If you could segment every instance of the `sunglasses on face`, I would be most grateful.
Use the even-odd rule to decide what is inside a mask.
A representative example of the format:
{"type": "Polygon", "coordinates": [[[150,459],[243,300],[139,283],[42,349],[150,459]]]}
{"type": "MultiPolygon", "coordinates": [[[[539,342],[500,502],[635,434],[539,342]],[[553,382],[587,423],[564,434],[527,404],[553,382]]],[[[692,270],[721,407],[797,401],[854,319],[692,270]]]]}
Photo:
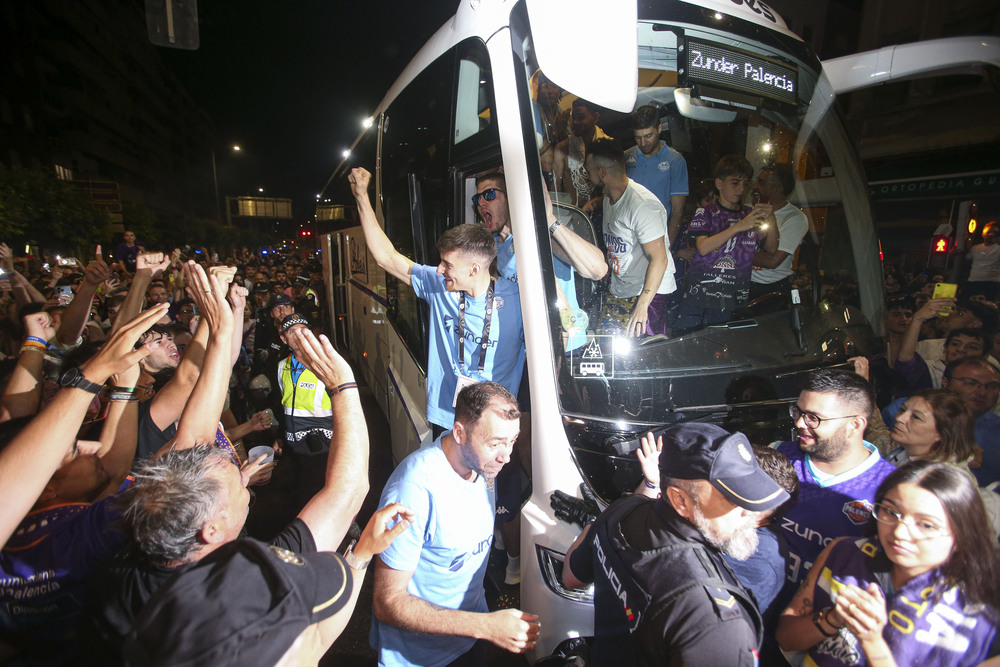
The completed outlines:
{"type": "Polygon", "coordinates": [[[477,194],[472,197],[472,202],[474,207],[478,207],[481,200],[492,201],[496,199],[497,193],[503,193],[504,191],[497,188],[489,188],[477,194]]]}

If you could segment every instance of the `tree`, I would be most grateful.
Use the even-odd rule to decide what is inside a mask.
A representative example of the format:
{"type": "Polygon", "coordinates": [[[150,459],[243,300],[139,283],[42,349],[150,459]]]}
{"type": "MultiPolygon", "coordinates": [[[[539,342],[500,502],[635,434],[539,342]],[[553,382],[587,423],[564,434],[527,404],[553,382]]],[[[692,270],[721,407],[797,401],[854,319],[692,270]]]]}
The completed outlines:
{"type": "Polygon", "coordinates": [[[102,238],[110,221],[107,212],[95,205],[72,185],[44,172],[24,169],[9,169],[0,164],[0,238],[7,242],[31,240],[40,241],[46,246],[66,250],[92,246],[102,238]]]}

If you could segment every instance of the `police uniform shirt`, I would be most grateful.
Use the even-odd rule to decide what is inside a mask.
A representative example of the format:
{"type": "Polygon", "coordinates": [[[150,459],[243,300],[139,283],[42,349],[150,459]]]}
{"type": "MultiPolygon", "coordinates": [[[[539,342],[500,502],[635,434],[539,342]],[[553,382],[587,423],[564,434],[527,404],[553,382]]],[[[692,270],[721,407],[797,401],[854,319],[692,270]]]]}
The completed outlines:
{"type": "MultiPolygon", "coordinates": [[[[760,618],[748,594],[738,597],[726,588],[705,583],[687,588],[670,604],[657,608],[654,599],[646,610],[654,612],[642,618],[632,638],[640,665],[721,665],[737,667],[757,665],[758,656],[757,629],[760,618]]],[[[694,527],[678,515],[665,500],[642,502],[621,521],[621,531],[628,544],[638,550],[695,542],[705,547],[728,585],[742,588],[717,551],[709,545],[694,527]]],[[[595,637],[593,657],[595,667],[604,667],[612,663],[601,655],[623,655],[617,648],[606,650],[617,640],[603,636],[602,631],[619,624],[623,614],[622,605],[602,573],[595,587],[595,637]]],[[[570,565],[573,572],[581,581],[595,581],[595,566],[601,565],[594,548],[594,539],[598,531],[596,523],[571,556],[570,565]]],[[[654,567],[647,574],[660,578],[679,588],[689,584],[691,580],[671,581],[669,571],[661,572],[654,567]]]]}

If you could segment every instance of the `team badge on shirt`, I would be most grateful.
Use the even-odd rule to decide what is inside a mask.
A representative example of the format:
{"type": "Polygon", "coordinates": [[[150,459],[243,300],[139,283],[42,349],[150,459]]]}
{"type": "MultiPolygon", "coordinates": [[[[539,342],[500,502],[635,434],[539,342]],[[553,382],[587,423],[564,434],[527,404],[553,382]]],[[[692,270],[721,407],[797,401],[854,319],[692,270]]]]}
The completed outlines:
{"type": "Polygon", "coordinates": [[[864,499],[859,499],[848,502],[844,504],[842,510],[849,520],[856,525],[864,525],[869,521],[873,507],[871,503],[864,499]]]}

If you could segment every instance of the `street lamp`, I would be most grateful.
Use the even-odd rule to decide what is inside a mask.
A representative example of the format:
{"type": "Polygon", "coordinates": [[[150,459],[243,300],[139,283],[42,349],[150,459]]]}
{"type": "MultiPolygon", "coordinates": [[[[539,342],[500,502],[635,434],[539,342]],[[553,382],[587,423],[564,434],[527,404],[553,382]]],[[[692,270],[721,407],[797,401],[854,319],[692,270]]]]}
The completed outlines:
{"type": "MultiPolygon", "coordinates": [[[[219,190],[217,171],[217,166],[215,149],[214,146],[211,150],[213,173],[213,178],[215,190],[215,195],[217,207],[217,219],[220,224],[223,222],[221,208],[221,200],[219,190]]],[[[238,145],[232,145],[232,152],[240,152],[242,148],[238,145]]]]}

